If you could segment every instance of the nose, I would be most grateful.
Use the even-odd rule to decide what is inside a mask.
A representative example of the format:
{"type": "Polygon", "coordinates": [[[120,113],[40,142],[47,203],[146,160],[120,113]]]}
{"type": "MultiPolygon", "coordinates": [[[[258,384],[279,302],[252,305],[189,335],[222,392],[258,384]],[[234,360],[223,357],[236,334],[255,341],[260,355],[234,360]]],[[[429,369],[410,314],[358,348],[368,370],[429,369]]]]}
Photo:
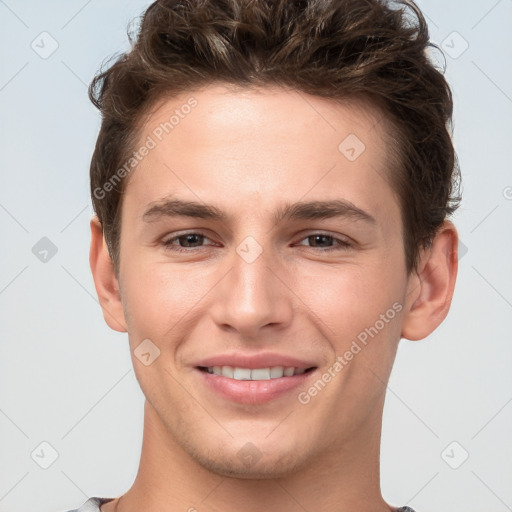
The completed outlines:
{"type": "Polygon", "coordinates": [[[213,320],[221,329],[235,332],[245,339],[258,339],[276,329],[283,329],[291,324],[293,313],[293,294],[286,285],[287,280],[285,267],[271,251],[265,249],[253,261],[241,252],[234,251],[232,258],[232,266],[230,270],[215,288],[215,298],[210,309],[213,320]]]}

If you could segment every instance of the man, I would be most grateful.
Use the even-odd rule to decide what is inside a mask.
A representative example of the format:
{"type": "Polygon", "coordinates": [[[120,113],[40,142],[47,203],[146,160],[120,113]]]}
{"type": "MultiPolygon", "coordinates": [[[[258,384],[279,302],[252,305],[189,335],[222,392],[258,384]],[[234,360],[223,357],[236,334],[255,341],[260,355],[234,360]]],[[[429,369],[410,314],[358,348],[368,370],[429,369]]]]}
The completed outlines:
{"type": "Polygon", "coordinates": [[[449,130],[453,103],[448,85],[426,57],[428,34],[424,19],[414,3],[390,5],[374,0],[248,1],[163,0],[148,7],[132,50],[94,79],[89,94],[104,116],[91,166],[91,191],[97,217],[92,218],[90,264],[106,323],[114,330],[127,332],[136,376],[146,397],[143,446],[138,474],[131,488],[119,498],[90,498],[79,512],[272,511],[412,511],[387,504],[380,493],[379,450],[385,390],[400,339],[422,340],[447,317],[457,273],[457,231],[448,218],[459,202],[454,193],[458,170],[449,130]]]}

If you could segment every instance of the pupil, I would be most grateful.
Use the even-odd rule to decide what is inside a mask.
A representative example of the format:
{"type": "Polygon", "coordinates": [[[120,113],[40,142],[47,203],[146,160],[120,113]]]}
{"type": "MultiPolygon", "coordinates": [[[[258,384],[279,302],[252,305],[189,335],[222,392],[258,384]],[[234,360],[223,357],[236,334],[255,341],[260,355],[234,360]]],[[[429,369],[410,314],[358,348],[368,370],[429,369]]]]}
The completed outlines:
{"type": "Polygon", "coordinates": [[[202,235],[193,234],[190,234],[186,235],[182,238],[185,238],[185,246],[188,246],[189,242],[191,244],[197,243],[202,239],[202,235]],[[196,241],[193,240],[196,239],[196,241]]]}
{"type": "Polygon", "coordinates": [[[320,245],[321,243],[321,239],[325,239],[324,240],[332,238],[328,235],[313,235],[315,236],[310,237],[314,239],[314,243],[320,241],[320,245]]]}

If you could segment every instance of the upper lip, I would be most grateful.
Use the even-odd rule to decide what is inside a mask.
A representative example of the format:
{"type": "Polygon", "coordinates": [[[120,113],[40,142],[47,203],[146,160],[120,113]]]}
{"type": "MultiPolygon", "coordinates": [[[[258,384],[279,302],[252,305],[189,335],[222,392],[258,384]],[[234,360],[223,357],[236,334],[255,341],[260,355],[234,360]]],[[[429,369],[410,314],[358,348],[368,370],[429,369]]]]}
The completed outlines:
{"type": "Polygon", "coordinates": [[[302,360],[292,356],[273,353],[261,353],[252,355],[239,353],[228,353],[212,356],[201,360],[195,365],[201,367],[227,366],[252,369],[272,367],[280,366],[285,367],[291,367],[309,369],[307,368],[316,367],[314,363],[302,360]]]}

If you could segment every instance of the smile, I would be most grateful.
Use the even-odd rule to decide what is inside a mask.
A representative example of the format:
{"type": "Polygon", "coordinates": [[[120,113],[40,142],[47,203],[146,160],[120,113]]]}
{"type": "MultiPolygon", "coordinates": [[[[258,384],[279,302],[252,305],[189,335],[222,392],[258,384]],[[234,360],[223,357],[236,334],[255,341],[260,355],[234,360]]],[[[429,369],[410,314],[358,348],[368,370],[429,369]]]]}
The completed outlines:
{"type": "Polygon", "coordinates": [[[291,377],[295,375],[300,375],[314,369],[312,368],[297,368],[292,366],[288,367],[278,366],[262,368],[253,368],[255,369],[229,366],[212,366],[208,367],[198,367],[203,371],[212,374],[225,377],[236,380],[246,380],[257,381],[274,379],[278,379],[284,377],[291,377]]]}

